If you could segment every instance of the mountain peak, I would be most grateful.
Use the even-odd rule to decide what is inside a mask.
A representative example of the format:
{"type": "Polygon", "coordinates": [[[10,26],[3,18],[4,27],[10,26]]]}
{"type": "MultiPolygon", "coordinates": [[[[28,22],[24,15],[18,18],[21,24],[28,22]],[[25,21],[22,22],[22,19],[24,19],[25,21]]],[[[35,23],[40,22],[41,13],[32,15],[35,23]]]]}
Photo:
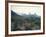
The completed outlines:
{"type": "Polygon", "coordinates": [[[17,16],[19,14],[17,14],[13,11],[11,9],[11,15],[13,16],[17,16]]]}

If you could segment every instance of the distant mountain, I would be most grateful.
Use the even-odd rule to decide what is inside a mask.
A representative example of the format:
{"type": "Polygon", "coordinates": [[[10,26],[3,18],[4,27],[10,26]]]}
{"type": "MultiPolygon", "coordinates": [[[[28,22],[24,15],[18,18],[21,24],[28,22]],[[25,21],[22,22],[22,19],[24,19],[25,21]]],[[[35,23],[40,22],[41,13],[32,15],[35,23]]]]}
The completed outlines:
{"type": "Polygon", "coordinates": [[[11,16],[19,16],[19,15],[15,13],[15,12],[11,10],[11,16]]]}
{"type": "Polygon", "coordinates": [[[40,16],[35,15],[37,14],[32,15],[31,13],[31,15],[27,15],[23,14],[22,16],[17,14],[17,13],[11,10],[11,18],[23,19],[27,19],[25,18],[29,19],[33,19],[32,18],[35,20],[40,18],[40,16]]]}

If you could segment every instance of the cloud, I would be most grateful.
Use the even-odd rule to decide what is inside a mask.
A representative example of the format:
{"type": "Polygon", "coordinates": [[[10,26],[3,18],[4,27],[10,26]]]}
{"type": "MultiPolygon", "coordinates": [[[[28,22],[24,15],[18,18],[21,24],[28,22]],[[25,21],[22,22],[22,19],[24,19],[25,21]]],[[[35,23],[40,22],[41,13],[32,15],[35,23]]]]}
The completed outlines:
{"type": "Polygon", "coordinates": [[[37,6],[30,6],[26,5],[28,6],[23,5],[25,6],[21,5],[16,6],[18,5],[12,5],[11,8],[13,11],[20,15],[24,14],[28,14],[26,15],[31,14],[35,14],[35,13],[39,16],[42,14],[40,13],[41,9],[40,6],[35,7],[37,6]]]}

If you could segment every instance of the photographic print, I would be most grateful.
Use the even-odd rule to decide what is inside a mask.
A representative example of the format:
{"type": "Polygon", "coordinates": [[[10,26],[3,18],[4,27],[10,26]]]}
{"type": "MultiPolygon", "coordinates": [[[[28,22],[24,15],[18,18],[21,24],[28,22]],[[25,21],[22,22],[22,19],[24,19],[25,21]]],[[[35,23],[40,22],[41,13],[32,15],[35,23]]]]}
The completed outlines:
{"type": "Polygon", "coordinates": [[[18,5],[11,5],[11,31],[20,31],[24,30],[22,31],[26,30],[24,31],[29,30],[40,30],[41,28],[40,24],[41,26],[41,24],[40,20],[41,22],[41,15],[40,10],[41,12],[41,7],[39,6],[31,6],[28,4],[24,5],[26,4],[20,5],[22,4],[18,5]]]}
{"type": "Polygon", "coordinates": [[[17,3],[19,2],[14,2],[10,3],[12,2],[8,3],[8,34],[14,35],[18,35],[21,34],[19,35],[25,34],[23,35],[28,34],[34,34],[32,33],[36,34],[34,33],[38,34],[36,33],[42,33],[40,34],[44,33],[44,24],[43,26],[44,22],[43,24],[44,19],[43,16],[44,16],[43,12],[45,11],[43,10],[44,8],[43,9],[44,5],[43,4],[45,3],[34,3],[36,2],[32,3],[34,2],[30,3],[32,2],[28,3],[30,2],[24,2],[26,3],[22,2],[17,3]]]}

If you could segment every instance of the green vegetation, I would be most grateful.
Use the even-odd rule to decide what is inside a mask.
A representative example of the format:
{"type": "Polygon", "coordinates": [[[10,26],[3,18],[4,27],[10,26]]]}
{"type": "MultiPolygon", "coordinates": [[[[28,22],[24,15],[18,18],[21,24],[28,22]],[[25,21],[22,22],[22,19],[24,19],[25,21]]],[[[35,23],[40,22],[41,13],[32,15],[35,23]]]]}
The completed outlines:
{"type": "Polygon", "coordinates": [[[40,18],[41,20],[40,16],[35,15],[37,14],[31,15],[32,14],[28,15],[22,15],[22,16],[15,13],[16,12],[11,11],[11,31],[15,31],[20,30],[18,31],[23,30],[39,30],[40,28],[40,23],[41,25],[40,18]]]}

